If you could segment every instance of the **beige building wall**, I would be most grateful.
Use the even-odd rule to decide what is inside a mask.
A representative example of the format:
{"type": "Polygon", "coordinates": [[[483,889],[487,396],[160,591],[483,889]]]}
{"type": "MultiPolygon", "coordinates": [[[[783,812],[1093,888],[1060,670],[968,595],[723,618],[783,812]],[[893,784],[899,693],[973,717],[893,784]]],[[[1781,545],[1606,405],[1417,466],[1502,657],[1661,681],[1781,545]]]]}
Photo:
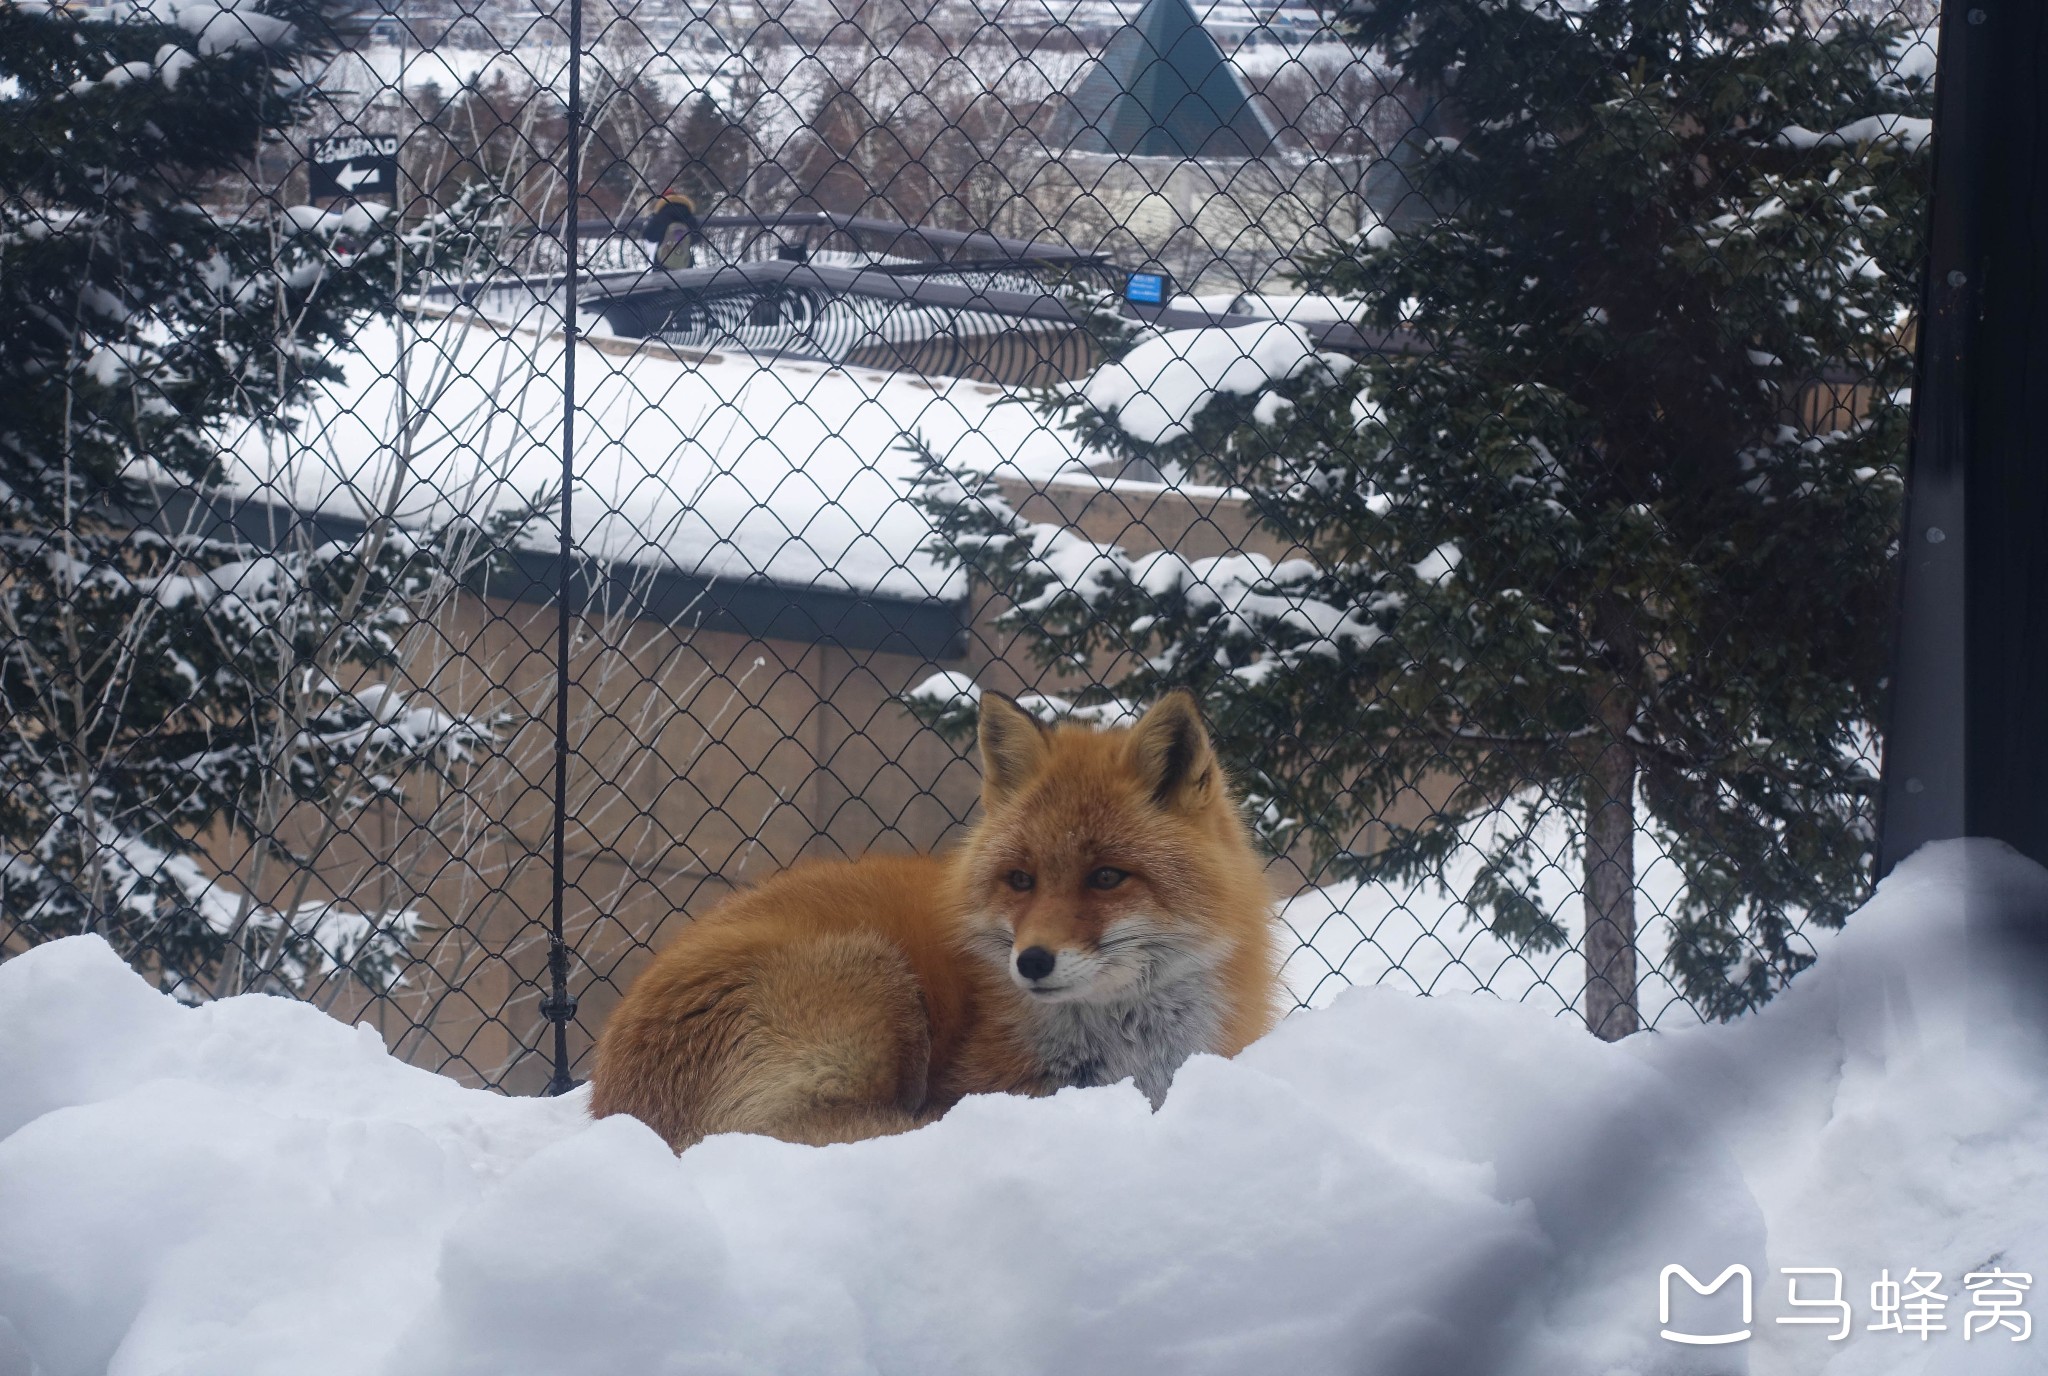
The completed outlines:
{"type": "MultiPolygon", "coordinates": [[[[617,618],[582,625],[572,649],[563,911],[578,1007],[571,1054],[583,1055],[622,988],[678,925],[740,886],[806,858],[938,847],[969,816],[978,792],[978,773],[949,743],[921,727],[896,699],[940,667],[922,658],[617,618]]],[[[333,981],[332,1011],[377,1026],[400,1055],[465,1079],[529,1092],[545,1080],[543,997],[554,896],[556,614],[552,607],[461,596],[413,640],[401,687],[450,711],[493,720],[498,740],[488,755],[446,777],[407,779],[401,796],[365,809],[318,846],[321,883],[363,910],[410,905],[423,921],[418,960],[393,996],[373,998],[333,981]]],[[[329,819],[305,814],[292,822],[298,835],[315,840],[329,819]]]]}

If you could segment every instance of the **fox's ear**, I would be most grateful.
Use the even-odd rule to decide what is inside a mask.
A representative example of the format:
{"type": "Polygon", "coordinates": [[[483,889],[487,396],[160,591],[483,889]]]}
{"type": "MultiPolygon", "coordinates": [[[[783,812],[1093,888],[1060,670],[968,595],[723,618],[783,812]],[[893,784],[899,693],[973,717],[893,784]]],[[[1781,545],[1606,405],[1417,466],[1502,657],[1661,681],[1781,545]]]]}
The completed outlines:
{"type": "Polygon", "coordinates": [[[985,805],[992,805],[1016,793],[1034,775],[1046,752],[1046,727],[1008,696],[984,691],[980,698],[978,738],[983,767],[983,793],[985,805]]]}
{"type": "Polygon", "coordinates": [[[1133,728],[1131,740],[1136,771],[1157,804],[1171,809],[1203,805],[1219,783],[1218,765],[1195,698],[1184,689],[1173,690],[1151,707],[1133,728]]]}

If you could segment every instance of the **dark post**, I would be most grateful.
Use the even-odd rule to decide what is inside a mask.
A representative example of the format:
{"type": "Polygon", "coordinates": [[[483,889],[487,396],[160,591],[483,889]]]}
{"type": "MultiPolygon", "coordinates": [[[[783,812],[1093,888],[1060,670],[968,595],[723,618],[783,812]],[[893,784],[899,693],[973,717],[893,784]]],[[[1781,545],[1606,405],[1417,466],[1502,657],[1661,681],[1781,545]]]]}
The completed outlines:
{"type": "Polygon", "coordinates": [[[2048,864],[2048,415],[2048,220],[2048,9],[2027,0],[2000,0],[1975,29],[1988,54],[1987,174],[1983,178],[1979,268],[1985,288],[1977,323],[1979,343],[1969,401],[1974,432],[1966,490],[1968,611],[1966,823],[1970,834],[2000,838],[2042,864],[2048,864]]]}
{"type": "Polygon", "coordinates": [[[1914,404],[1913,447],[1903,548],[1903,584],[1884,769],[1881,874],[1924,842],[1968,834],[2001,838],[2038,861],[2048,863],[2048,421],[2039,410],[2048,400],[2048,112],[2041,73],[2048,70],[2048,11],[2032,0],[1981,0],[1944,6],[1937,99],[1934,198],[1914,404]]]}
{"type": "Polygon", "coordinates": [[[555,757],[551,927],[549,938],[549,989],[540,1009],[553,1028],[552,1070],[545,1094],[557,1096],[574,1088],[567,1046],[567,1026],[578,1006],[568,991],[568,954],[565,935],[566,850],[569,706],[571,683],[570,656],[575,586],[572,505],[574,469],[575,368],[578,333],[577,309],[579,234],[581,110],[580,71],[582,27],[582,0],[570,0],[568,55],[568,93],[565,125],[567,186],[564,225],[563,333],[565,354],[563,378],[562,477],[555,711],[555,757]]]}

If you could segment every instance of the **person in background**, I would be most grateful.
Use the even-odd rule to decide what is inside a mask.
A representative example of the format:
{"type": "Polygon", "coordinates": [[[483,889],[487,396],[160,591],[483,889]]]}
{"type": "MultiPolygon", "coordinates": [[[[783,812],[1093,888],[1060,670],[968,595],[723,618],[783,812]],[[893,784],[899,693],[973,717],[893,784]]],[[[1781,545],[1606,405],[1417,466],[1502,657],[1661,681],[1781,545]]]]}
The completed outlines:
{"type": "Polygon", "coordinates": [[[654,266],[670,270],[686,269],[694,265],[695,243],[703,238],[693,199],[671,188],[657,199],[643,226],[643,233],[653,246],[651,252],[654,266]]]}

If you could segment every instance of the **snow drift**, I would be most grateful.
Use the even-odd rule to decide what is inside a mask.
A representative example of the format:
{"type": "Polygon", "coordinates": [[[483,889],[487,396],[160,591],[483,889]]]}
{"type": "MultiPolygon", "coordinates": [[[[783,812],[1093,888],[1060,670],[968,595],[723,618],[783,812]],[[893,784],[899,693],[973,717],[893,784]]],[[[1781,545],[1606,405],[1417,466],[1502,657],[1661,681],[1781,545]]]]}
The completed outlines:
{"type": "MultiPolygon", "coordinates": [[[[580,1100],[505,1100],[394,1062],[371,1031],[342,1027],[307,1006],[255,996],[189,1009],[154,993],[93,937],[47,944],[0,969],[0,1373],[1152,1372],[1195,1373],[2033,1371],[2036,1346],[2001,1328],[1964,1335],[1964,1273],[2048,1263],[2048,1048],[2021,997],[2029,977],[1978,938],[1983,911],[2048,907],[2048,875],[1996,845],[1938,847],[1906,865],[1785,995],[1745,1021],[1600,1044],[1565,1019],[1489,998],[1360,990],[1292,1019],[1233,1063],[1197,1057],[1156,1115],[1130,1085],[964,1103],[939,1125],[898,1138],[820,1149],[726,1136],[676,1157],[631,1120],[587,1121],[580,1100]],[[1704,1280],[1739,1262],[1755,1275],[1753,1337],[1717,1348],[1660,1339],[1659,1270],[1674,1262],[1704,1280]],[[1941,1273],[1948,1324],[1925,1339],[1870,1329],[1869,1285],[1912,1268],[1941,1273]],[[1846,1341],[1791,1324],[1783,1267],[1837,1267],[1856,1318],[1846,1341]]],[[[1731,1291],[1674,1300],[1671,1326],[1727,1327],[1731,1291]]]]}

